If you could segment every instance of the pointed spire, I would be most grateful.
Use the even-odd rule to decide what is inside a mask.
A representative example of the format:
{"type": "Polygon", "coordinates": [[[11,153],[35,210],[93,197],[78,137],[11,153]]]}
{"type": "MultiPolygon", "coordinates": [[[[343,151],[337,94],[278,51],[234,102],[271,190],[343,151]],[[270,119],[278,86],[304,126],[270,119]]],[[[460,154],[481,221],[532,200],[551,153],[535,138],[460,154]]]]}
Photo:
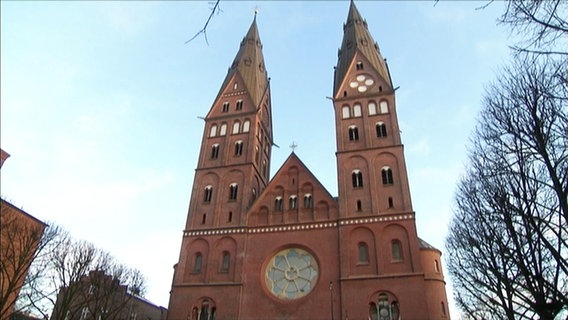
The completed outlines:
{"type": "Polygon", "coordinates": [[[253,21],[246,35],[241,42],[239,51],[238,51],[221,88],[222,92],[235,73],[239,73],[243,80],[247,91],[248,91],[255,106],[259,105],[267,87],[268,83],[268,77],[265,69],[264,60],[262,52],[262,44],[260,39],[256,22],[257,11],[255,10],[253,21]]]}
{"type": "Polygon", "coordinates": [[[344,26],[344,35],[341,48],[338,55],[338,61],[335,72],[334,93],[335,95],[338,89],[341,84],[356,53],[359,52],[370,62],[372,66],[391,87],[392,85],[390,77],[386,63],[380,53],[379,48],[367,28],[367,23],[362,17],[353,0],[351,0],[347,20],[344,26]]]}

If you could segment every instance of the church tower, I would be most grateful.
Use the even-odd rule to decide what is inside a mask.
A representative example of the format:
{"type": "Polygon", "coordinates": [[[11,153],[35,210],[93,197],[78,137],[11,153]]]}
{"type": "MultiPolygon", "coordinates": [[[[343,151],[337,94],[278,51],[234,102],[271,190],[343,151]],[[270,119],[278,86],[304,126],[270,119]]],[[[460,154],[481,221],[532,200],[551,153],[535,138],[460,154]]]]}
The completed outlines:
{"type": "Polygon", "coordinates": [[[396,111],[395,90],[387,65],[355,4],[351,1],[334,75],[333,96],[337,143],[338,197],[333,197],[293,151],[273,177],[269,178],[272,132],[270,89],[255,17],[207,115],[179,260],[175,267],[168,314],[168,320],[257,319],[356,319],[389,320],[412,319],[449,319],[440,251],[418,238],[396,111]]]}
{"type": "Polygon", "coordinates": [[[170,304],[169,319],[194,319],[198,314],[203,319],[215,318],[216,303],[222,303],[224,307],[223,314],[238,315],[238,306],[235,302],[240,295],[242,256],[245,244],[243,235],[224,237],[226,233],[239,233],[246,222],[245,213],[268,183],[272,140],[272,130],[270,88],[255,17],[247,33],[241,42],[238,52],[204,121],[205,125],[197,167],[195,174],[179,261],[175,268],[170,304]],[[214,295],[215,300],[206,298],[214,295]]]}
{"type": "Polygon", "coordinates": [[[416,228],[396,110],[395,90],[387,64],[355,4],[351,1],[347,19],[343,27],[344,34],[335,69],[333,92],[333,102],[335,111],[339,205],[340,250],[342,254],[341,268],[342,307],[345,314],[359,318],[367,315],[360,312],[361,304],[348,298],[368,291],[368,314],[371,319],[396,319],[400,317],[414,319],[447,317],[447,306],[443,278],[441,273],[439,251],[418,238],[416,228]],[[424,259],[429,260],[423,266],[424,259]]]}

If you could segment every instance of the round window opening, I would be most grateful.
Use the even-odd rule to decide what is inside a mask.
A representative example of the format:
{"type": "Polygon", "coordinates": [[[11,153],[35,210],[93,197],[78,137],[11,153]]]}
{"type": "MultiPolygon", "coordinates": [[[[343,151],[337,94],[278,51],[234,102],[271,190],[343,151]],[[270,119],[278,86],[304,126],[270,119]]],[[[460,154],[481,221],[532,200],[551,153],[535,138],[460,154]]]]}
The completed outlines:
{"type": "Polygon", "coordinates": [[[271,258],[265,270],[265,280],[268,290],[276,297],[283,300],[292,300],[300,298],[308,294],[314,288],[318,275],[318,266],[315,258],[305,250],[297,248],[291,248],[279,252],[275,256],[271,258]]]}

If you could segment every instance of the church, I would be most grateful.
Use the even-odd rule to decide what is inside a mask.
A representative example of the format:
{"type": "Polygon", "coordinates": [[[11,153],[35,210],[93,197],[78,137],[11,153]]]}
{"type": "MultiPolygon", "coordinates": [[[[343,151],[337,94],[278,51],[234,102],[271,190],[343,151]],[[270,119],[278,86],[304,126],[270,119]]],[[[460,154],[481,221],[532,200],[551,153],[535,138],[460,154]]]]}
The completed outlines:
{"type": "Polygon", "coordinates": [[[334,75],[332,101],[335,113],[338,196],[331,195],[293,151],[271,179],[269,172],[273,142],[272,116],[270,84],[255,17],[205,118],[205,125],[178,262],[175,266],[169,304],[168,320],[255,319],[450,319],[440,251],[418,237],[396,110],[395,90],[388,67],[355,4],[351,0],[334,75]]]}

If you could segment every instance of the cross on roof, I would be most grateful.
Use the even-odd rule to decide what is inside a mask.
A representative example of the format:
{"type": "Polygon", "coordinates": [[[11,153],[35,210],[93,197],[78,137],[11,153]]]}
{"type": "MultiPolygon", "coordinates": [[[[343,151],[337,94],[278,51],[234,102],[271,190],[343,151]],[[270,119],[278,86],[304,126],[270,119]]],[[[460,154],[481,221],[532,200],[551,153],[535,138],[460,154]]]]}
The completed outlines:
{"type": "Polygon", "coordinates": [[[293,153],[295,150],[295,148],[299,147],[298,146],[294,141],[293,141],[291,145],[289,146],[292,150],[293,153]]]}

